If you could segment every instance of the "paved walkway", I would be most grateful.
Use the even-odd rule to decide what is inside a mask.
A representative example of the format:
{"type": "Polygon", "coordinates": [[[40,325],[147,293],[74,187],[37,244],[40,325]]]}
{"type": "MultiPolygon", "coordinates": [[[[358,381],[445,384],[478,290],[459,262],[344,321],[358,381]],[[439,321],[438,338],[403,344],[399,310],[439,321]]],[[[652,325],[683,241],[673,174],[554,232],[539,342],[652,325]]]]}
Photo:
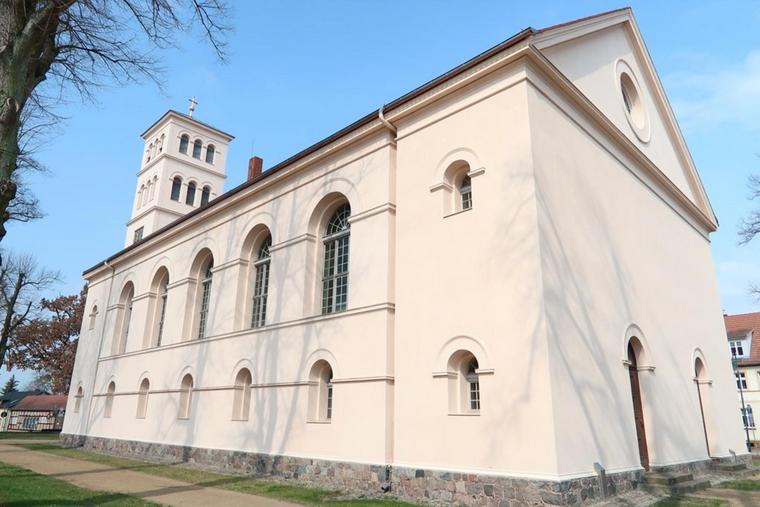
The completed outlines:
{"type": "Polygon", "coordinates": [[[206,507],[217,505],[232,506],[291,507],[297,505],[264,497],[209,487],[196,485],[132,470],[121,469],[107,465],[34,451],[12,445],[6,440],[0,442],[0,461],[32,470],[38,473],[57,478],[90,490],[124,493],[158,503],[171,506],[206,507]]]}

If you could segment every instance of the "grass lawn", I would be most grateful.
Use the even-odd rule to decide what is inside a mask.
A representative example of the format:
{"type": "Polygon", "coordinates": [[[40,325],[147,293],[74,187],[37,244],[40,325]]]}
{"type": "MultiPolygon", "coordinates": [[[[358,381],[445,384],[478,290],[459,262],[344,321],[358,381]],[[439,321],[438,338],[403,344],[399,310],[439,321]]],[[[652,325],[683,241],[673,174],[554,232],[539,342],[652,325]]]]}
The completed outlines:
{"type": "Polygon", "coordinates": [[[67,506],[73,505],[100,506],[151,506],[160,505],[134,497],[117,493],[94,491],[78,487],[61,480],[38,474],[30,470],[9,465],[0,462],[0,505],[9,505],[20,506],[24,505],[67,506]]]}
{"type": "Polygon", "coordinates": [[[734,480],[720,483],[719,487],[729,489],[741,490],[746,491],[760,491],[760,480],[741,479],[739,480],[734,480]]]}
{"type": "Polygon", "coordinates": [[[59,436],[59,432],[32,433],[33,432],[0,432],[0,440],[17,439],[53,440],[57,440],[59,436]]]}
{"type": "Polygon", "coordinates": [[[721,507],[729,505],[726,501],[715,499],[708,499],[684,497],[680,498],[672,497],[667,499],[661,500],[654,504],[652,507],[721,507]]]}
{"type": "Polygon", "coordinates": [[[129,469],[208,487],[216,487],[233,491],[270,497],[302,504],[323,506],[340,505],[360,507],[371,506],[394,507],[408,507],[414,504],[388,499],[362,499],[342,500],[338,498],[343,494],[339,491],[305,487],[293,484],[233,475],[222,474],[176,465],[166,465],[119,457],[78,449],[69,449],[45,443],[16,444],[25,448],[104,464],[123,469],[129,469]]]}

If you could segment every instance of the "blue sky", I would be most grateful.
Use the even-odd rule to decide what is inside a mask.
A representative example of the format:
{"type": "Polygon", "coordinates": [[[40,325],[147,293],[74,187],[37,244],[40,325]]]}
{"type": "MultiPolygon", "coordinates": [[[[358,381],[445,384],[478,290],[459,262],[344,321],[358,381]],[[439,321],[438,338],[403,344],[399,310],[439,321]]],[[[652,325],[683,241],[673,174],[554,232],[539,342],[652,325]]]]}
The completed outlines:
{"type": "MultiPolygon", "coordinates": [[[[143,146],[139,134],[169,108],[186,111],[188,97],[196,96],[199,102],[196,117],[236,136],[229,149],[227,190],[244,180],[249,156],[261,155],[267,168],[408,91],[529,26],[537,28],[624,6],[607,1],[566,2],[562,1],[355,1],[306,2],[258,0],[254,2],[232,0],[234,33],[229,36],[229,61],[222,66],[197,34],[182,35],[177,48],[163,52],[165,93],[149,83],[100,90],[97,104],[69,102],[57,110],[68,118],[38,156],[50,172],[28,178],[47,216],[35,223],[11,225],[3,247],[35,254],[42,266],[61,270],[65,278],[54,293],[75,293],[82,285],[81,271],[122,248],[143,146]]],[[[753,206],[747,199],[746,177],[760,168],[760,1],[657,2],[633,2],[634,13],[668,94],[721,225],[712,241],[723,306],[730,314],[760,309],[747,290],[751,280],[760,283],[760,243],[737,247],[737,223],[753,206]]],[[[0,370],[0,383],[10,375],[0,370]]]]}

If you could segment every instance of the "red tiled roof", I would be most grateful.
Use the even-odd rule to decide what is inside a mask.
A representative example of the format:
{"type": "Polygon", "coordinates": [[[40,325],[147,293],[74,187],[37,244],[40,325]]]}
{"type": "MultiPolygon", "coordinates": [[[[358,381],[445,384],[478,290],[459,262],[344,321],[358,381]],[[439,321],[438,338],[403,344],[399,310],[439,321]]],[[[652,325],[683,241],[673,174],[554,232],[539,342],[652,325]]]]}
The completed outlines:
{"type": "Polygon", "coordinates": [[[64,410],[67,402],[67,395],[30,395],[32,396],[27,396],[14,407],[14,410],[64,410]]]}
{"type": "Polygon", "coordinates": [[[751,313],[732,315],[724,315],[724,321],[728,337],[733,337],[739,335],[745,335],[752,330],[752,341],[751,345],[750,356],[739,363],[741,364],[760,363],[760,311],[751,313]]]}

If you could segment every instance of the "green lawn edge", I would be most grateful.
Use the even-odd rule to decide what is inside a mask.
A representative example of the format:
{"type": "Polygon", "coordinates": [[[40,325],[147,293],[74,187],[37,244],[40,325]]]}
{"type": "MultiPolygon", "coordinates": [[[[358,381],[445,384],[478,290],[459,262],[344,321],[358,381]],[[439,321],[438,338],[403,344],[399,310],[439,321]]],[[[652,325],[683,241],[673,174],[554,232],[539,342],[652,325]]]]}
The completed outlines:
{"type": "Polygon", "coordinates": [[[661,500],[652,505],[651,507],[723,507],[728,505],[728,502],[720,499],[714,499],[690,497],[672,497],[661,500]]]}
{"type": "Polygon", "coordinates": [[[27,440],[31,439],[36,440],[58,440],[59,436],[59,432],[0,432],[0,441],[5,440],[27,440]]]}
{"type": "Polygon", "coordinates": [[[86,506],[118,506],[129,507],[158,506],[158,504],[125,494],[91,490],[79,487],[62,480],[40,474],[28,469],[15,466],[0,462],[0,505],[30,505],[63,506],[79,505],[86,506]]]}
{"type": "Polygon", "coordinates": [[[160,464],[136,459],[119,457],[77,448],[63,448],[57,445],[45,443],[18,443],[14,445],[27,449],[99,463],[122,469],[127,469],[161,476],[201,486],[219,488],[237,492],[269,497],[306,505],[340,505],[356,507],[380,506],[385,507],[413,507],[415,504],[392,499],[341,499],[342,491],[314,488],[270,480],[218,473],[185,466],[181,464],[160,464]]]}

